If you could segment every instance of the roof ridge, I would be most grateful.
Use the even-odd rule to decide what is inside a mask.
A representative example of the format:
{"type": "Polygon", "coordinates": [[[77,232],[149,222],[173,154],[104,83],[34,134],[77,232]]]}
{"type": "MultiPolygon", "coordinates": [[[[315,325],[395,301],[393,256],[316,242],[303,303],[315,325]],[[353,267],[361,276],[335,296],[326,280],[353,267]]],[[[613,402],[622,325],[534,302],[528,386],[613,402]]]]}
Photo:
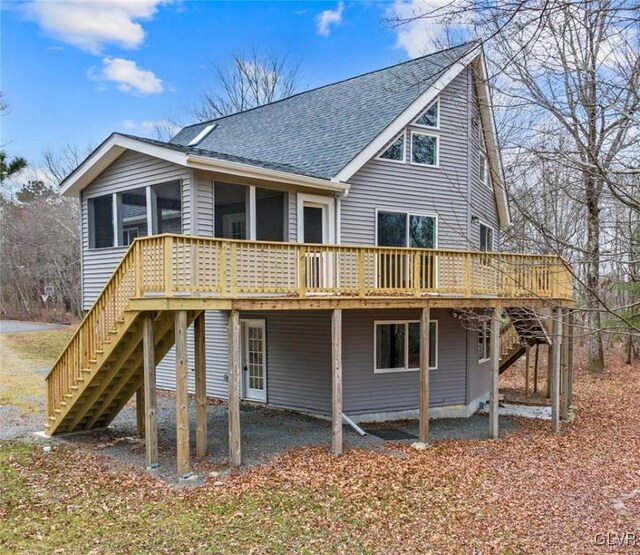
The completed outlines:
{"type": "MultiPolygon", "coordinates": [[[[381,68],[373,70],[357,75],[322,85],[303,91],[293,94],[290,96],[244,110],[209,120],[202,121],[188,125],[183,126],[181,130],[221,121],[228,118],[269,106],[309,93],[342,83],[380,72],[385,71],[439,54],[474,43],[479,44],[480,40],[471,40],[444,49],[381,68]]],[[[458,59],[464,57],[461,55],[458,59]]]]}

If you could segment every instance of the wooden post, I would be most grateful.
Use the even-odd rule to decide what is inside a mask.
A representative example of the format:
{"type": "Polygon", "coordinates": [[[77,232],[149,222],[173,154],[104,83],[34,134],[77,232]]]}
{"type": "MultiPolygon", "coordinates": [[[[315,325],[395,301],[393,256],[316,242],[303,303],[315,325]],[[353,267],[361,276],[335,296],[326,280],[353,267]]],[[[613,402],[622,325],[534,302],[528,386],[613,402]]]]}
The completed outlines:
{"type": "Polygon", "coordinates": [[[539,361],[539,343],[536,343],[534,363],[534,377],[533,392],[534,394],[538,392],[538,383],[539,375],[538,377],[539,361]]]}
{"type": "Polygon", "coordinates": [[[567,397],[567,401],[569,408],[573,403],[572,389],[573,385],[573,359],[574,337],[574,325],[575,321],[573,312],[569,310],[567,314],[568,328],[568,353],[567,370],[568,376],[567,397]]]}
{"type": "Polygon", "coordinates": [[[420,391],[419,414],[419,442],[427,444],[429,440],[429,363],[430,355],[429,351],[430,343],[430,311],[429,307],[422,308],[420,324],[420,391]]]}
{"type": "Polygon", "coordinates": [[[177,473],[179,477],[184,478],[191,474],[191,466],[189,454],[189,412],[187,334],[187,312],[183,310],[178,310],[175,316],[176,388],[176,415],[177,459],[177,473]]]}
{"type": "Polygon", "coordinates": [[[144,384],[136,390],[136,413],[137,433],[140,438],[143,438],[145,435],[145,405],[144,388],[144,384]]]}
{"type": "Polygon", "coordinates": [[[568,369],[569,357],[569,329],[568,312],[566,309],[562,311],[563,318],[562,325],[562,342],[561,365],[561,384],[560,388],[561,396],[560,419],[567,420],[569,411],[569,399],[568,395],[569,389],[569,373],[568,369]]]}
{"type": "Polygon", "coordinates": [[[332,334],[332,452],[336,455],[341,455],[343,447],[342,426],[342,309],[334,309],[332,312],[332,324],[331,328],[332,334]]]}
{"type": "Polygon", "coordinates": [[[195,376],[196,427],[196,457],[203,457],[207,455],[207,416],[206,393],[206,360],[205,337],[205,313],[203,310],[195,320],[194,325],[195,376]]]}
{"type": "Polygon", "coordinates": [[[241,367],[240,332],[240,325],[239,312],[235,310],[231,310],[228,317],[229,351],[228,410],[229,432],[229,462],[230,466],[236,467],[241,464],[241,443],[240,420],[240,373],[241,367]]]}
{"type": "Polygon", "coordinates": [[[551,378],[550,382],[551,388],[552,429],[554,433],[560,432],[560,371],[561,349],[561,325],[562,313],[560,309],[555,308],[552,312],[553,326],[553,330],[552,345],[550,346],[551,378]]]}
{"type": "Polygon", "coordinates": [[[499,385],[500,333],[500,313],[499,309],[494,309],[492,314],[490,339],[491,343],[491,379],[490,402],[489,417],[490,437],[496,440],[499,436],[499,418],[498,414],[499,404],[499,385]]]}
{"type": "Polygon", "coordinates": [[[528,396],[530,392],[529,381],[530,383],[530,345],[527,343],[525,347],[525,396],[528,396]]]}
{"type": "Polygon", "coordinates": [[[143,364],[144,386],[145,410],[145,432],[146,454],[146,465],[147,469],[158,467],[157,414],[156,376],[155,353],[154,327],[153,316],[151,313],[145,313],[143,320],[143,364]]]}
{"type": "MultiPolygon", "coordinates": [[[[547,358],[546,386],[546,398],[550,399],[551,395],[552,370],[553,362],[553,349],[552,344],[548,345],[547,358]]],[[[550,334],[553,335],[553,332],[550,334]]]]}

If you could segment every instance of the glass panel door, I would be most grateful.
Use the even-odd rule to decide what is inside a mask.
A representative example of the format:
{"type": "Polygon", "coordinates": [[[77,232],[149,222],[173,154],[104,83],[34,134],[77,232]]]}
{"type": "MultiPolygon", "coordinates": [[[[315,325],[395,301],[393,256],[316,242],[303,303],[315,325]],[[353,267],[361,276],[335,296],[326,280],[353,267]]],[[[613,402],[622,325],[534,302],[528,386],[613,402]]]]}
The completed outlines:
{"type": "Polygon", "coordinates": [[[264,320],[243,320],[243,399],[266,402],[266,337],[265,330],[266,328],[264,320]]]}

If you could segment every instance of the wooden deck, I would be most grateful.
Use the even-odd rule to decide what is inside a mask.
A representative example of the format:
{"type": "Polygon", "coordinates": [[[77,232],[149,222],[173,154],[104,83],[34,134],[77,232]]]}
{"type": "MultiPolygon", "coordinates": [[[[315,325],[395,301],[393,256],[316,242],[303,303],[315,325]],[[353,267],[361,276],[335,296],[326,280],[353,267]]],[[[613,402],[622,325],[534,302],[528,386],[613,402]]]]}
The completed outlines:
{"type": "Polygon", "coordinates": [[[160,235],[135,240],[47,377],[47,428],[50,433],[107,425],[141,384],[144,364],[143,352],[154,352],[157,360],[174,344],[174,331],[184,328],[184,319],[194,320],[205,310],[289,310],[375,308],[408,308],[532,306],[542,303],[558,308],[572,303],[570,272],[561,258],[551,256],[461,251],[243,241],[176,235],[160,235]],[[153,317],[155,340],[144,343],[143,323],[153,317]],[[174,311],[182,311],[181,326],[175,325],[174,311]]]}

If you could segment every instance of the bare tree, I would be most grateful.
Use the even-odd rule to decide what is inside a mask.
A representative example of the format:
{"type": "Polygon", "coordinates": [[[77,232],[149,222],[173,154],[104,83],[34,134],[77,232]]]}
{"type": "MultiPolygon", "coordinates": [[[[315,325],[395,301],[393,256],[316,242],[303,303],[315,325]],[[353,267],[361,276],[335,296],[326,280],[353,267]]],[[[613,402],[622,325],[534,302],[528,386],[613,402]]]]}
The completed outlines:
{"type": "Polygon", "coordinates": [[[43,158],[46,175],[53,184],[59,185],[72,171],[76,169],[91,152],[94,146],[90,145],[82,147],[72,143],[67,143],[55,150],[48,149],[43,152],[43,158]]]}
{"type": "Polygon", "coordinates": [[[232,55],[231,63],[226,66],[214,66],[215,84],[202,92],[198,103],[191,111],[191,115],[199,121],[207,121],[272,102],[290,96],[296,92],[299,86],[298,77],[299,63],[291,61],[287,55],[279,55],[272,52],[261,53],[254,48],[247,53],[237,52],[232,55]]]}
{"type": "Polygon", "coordinates": [[[610,304],[604,288],[603,272],[610,272],[612,255],[603,259],[604,231],[609,230],[612,221],[602,221],[608,205],[613,200],[637,210],[640,206],[637,194],[623,177],[639,171],[640,60],[638,36],[638,10],[623,0],[601,0],[576,2],[553,0],[540,1],[494,2],[490,0],[458,0],[393,20],[394,25],[411,24],[418,20],[439,21],[446,29],[465,27],[468,36],[481,39],[489,53],[497,99],[496,112],[503,125],[503,150],[507,158],[508,186],[517,208],[520,224],[533,229],[541,250],[567,255],[574,263],[574,275],[583,299],[585,330],[589,332],[589,369],[600,372],[604,367],[602,311],[624,319],[623,311],[610,304]]]}

